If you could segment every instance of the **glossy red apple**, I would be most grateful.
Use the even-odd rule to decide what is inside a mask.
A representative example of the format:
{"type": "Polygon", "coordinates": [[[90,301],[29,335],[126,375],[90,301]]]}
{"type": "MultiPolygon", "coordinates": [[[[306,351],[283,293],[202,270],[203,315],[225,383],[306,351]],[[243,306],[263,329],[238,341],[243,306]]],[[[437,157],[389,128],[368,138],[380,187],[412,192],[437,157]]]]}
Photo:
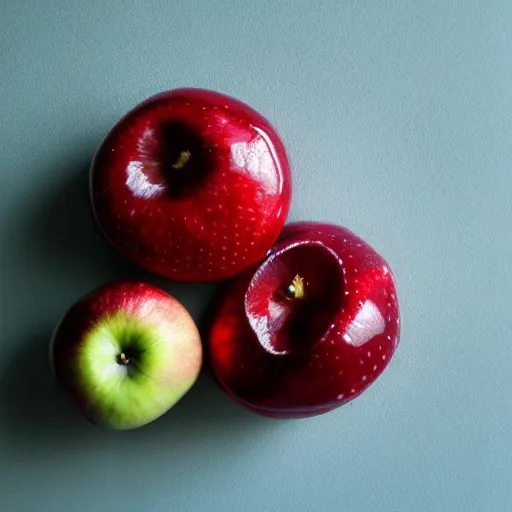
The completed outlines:
{"type": "Polygon", "coordinates": [[[125,257],[157,274],[176,280],[189,281],[210,281],[224,279],[239,273],[264,257],[277,238],[287,217],[291,195],[291,181],[289,164],[284,146],[277,132],[268,120],[244,103],[220,93],[201,89],[175,89],[149,98],[129,112],[111,129],[98,148],[91,167],[91,195],[94,214],[101,229],[108,239],[125,257]]]}
{"type": "Polygon", "coordinates": [[[400,337],[399,308],[394,280],[390,267],[382,257],[364,241],[347,229],[334,225],[304,222],[287,225],[279,240],[262,263],[229,281],[218,298],[208,331],[208,346],[214,372],[219,383],[232,398],[247,408],[262,415],[285,418],[314,416],[332,410],[355,398],[371,385],[384,370],[395,352],[400,337]]]}
{"type": "Polygon", "coordinates": [[[72,305],[57,325],[50,344],[50,363],[57,380],[69,393],[88,419],[114,429],[132,429],[146,424],[161,416],[185,395],[197,379],[202,364],[202,346],[196,325],[184,307],[174,298],[162,290],[141,282],[116,282],[99,287],[72,305]]]}

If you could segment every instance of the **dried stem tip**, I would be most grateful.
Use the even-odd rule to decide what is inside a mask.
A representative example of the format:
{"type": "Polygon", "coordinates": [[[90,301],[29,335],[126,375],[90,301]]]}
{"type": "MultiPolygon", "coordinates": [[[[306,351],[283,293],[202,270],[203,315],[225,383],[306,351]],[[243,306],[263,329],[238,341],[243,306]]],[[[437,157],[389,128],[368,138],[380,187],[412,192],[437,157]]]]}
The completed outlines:
{"type": "Polygon", "coordinates": [[[305,287],[306,289],[306,284],[303,277],[301,277],[298,273],[293,279],[291,284],[286,288],[286,294],[287,298],[292,299],[304,299],[306,292],[305,287]]]}
{"type": "Polygon", "coordinates": [[[189,150],[185,150],[187,151],[181,151],[181,152],[178,158],[174,164],[171,166],[175,169],[182,169],[190,159],[191,158],[191,154],[189,150]]]}
{"type": "Polygon", "coordinates": [[[128,365],[130,362],[130,358],[125,355],[124,353],[120,353],[118,357],[118,363],[124,365],[128,365]]]}

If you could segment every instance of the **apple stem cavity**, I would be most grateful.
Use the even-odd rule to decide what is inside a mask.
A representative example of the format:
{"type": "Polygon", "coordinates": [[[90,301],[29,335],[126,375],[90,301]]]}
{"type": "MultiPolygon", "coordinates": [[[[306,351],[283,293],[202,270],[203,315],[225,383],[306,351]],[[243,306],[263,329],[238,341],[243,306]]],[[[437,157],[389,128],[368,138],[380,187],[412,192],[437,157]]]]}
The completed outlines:
{"type": "Polygon", "coordinates": [[[174,164],[171,166],[175,169],[182,169],[187,163],[190,160],[191,156],[191,152],[188,150],[184,150],[186,151],[181,151],[181,152],[178,158],[174,164]]]}
{"type": "Polygon", "coordinates": [[[130,358],[125,355],[125,353],[121,353],[118,357],[118,364],[127,365],[130,363],[130,358]]]}
{"type": "Polygon", "coordinates": [[[306,284],[303,277],[297,274],[293,279],[291,284],[286,288],[285,293],[286,298],[290,300],[296,299],[299,300],[304,298],[306,294],[306,284]]]}

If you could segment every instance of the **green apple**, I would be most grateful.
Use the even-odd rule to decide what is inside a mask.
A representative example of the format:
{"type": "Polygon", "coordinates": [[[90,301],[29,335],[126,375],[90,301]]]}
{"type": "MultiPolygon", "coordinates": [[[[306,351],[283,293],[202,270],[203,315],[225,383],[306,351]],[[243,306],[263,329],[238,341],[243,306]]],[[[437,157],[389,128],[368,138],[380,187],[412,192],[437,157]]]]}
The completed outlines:
{"type": "Polygon", "coordinates": [[[69,393],[89,420],[114,429],[133,429],[144,425],[163,415],[187,393],[198,377],[202,362],[202,347],[199,332],[193,320],[183,305],[163,290],[142,282],[117,282],[101,286],[79,300],[67,311],[54,330],[50,345],[50,363],[55,377],[69,393]]]}

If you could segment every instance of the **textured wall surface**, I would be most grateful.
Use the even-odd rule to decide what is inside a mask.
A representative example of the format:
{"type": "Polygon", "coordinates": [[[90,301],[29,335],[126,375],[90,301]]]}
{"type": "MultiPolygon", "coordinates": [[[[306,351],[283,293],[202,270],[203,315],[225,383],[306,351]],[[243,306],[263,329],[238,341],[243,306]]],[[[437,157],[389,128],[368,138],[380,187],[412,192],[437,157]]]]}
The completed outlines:
{"type": "Polygon", "coordinates": [[[1,511],[228,511],[324,512],[406,511],[512,511],[512,343],[511,199],[512,179],[512,4],[509,0],[366,1],[184,1],[4,1],[0,10],[0,503],[1,511]],[[213,287],[175,285],[144,274],[116,256],[93,226],[88,206],[87,169],[92,153],[107,129],[128,109],[155,92],[178,86],[208,87],[236,96],[264,113],[278,127],[292,158],[295,182],[291,219],[327,220],[352,228],[386,257],[396,275],[402,312],[402,340],[394,360],[374,386],[352,403],[322,417],[290,422],[263,419],[240,409],[219,391],[208,375],[167,416],[140,430],[122,433],[102,431],[84,421],[57,390],[49,377],[46,356],[49,336],[57,320],[72,301],[102,282],[127,275],[142,277],[169,289],[200,319],[213,287]]]}

